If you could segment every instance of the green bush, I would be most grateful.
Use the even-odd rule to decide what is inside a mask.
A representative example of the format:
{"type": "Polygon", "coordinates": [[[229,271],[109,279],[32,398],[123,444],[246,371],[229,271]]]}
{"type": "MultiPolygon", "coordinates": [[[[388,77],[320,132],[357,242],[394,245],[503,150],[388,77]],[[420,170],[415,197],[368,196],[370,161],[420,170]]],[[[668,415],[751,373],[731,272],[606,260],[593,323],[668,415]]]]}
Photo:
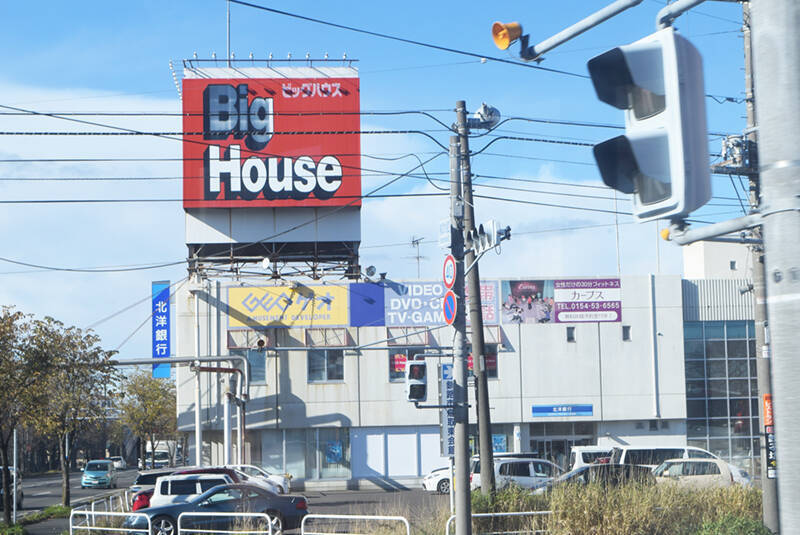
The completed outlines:
{"type": "Polygon", "coordinates": [[[728,515],[718,520],[705,522],[696,535],[772,535],[772,531],[765,526],[762,521],[753,518],[734,515],[728,515]]]}

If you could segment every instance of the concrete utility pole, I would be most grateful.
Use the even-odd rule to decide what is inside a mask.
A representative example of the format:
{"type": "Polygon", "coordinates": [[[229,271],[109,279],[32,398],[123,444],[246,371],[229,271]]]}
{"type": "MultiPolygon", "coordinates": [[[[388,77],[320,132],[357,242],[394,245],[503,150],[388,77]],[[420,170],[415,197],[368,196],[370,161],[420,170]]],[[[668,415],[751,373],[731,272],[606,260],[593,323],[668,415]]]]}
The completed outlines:
{"type": "MultiPolygon", "coordinates": [[[[775,533],[779,532],[779,522],[776,478],[768,473],[768,458],[764,404],[765,397],[772,395],[770,353],[766,338],[767,316],[765,292],[763,245],[753,245],[751,249],[752,253],[752,275],[755,306],[754,310],[755,342],[757,357],[757,384],[760,401],[758,406],[761,429],[758,430],[760,450],[760,459],[762,494],[762,512],[764,524],[775,533]]],[[[757,167],[758,161],[752,149],[757,140],[755,129],[757,123],[754,97],[751,19],[749,2],[742,2],[743,26],[747,132],[745,139],[750,156],[748,167],[757,167]]],[[[750,175],[750,204],[753,209],[760,207],[759,176],[756,172],[750,175]]]]}
{"type": "Polygon", "coordinates": [[[794,135],[800,120],[800,37],[797,26],[800,21],[800,4],[795,0],[754,0],[751,4],[756,106],[759,118],[759,156],[762,198],[763,232],[766,260],[765,266],[767,314],[769,318],[770,347],[774,356],[773,363],[774,413],[777,443],[779,514],[781,532],[787,534],[800,533],[800,460],[795,452],[800,433],[800,412],[796,409],[800,403],[800,367],[797,362],[798,347],[797,326],[800,322],[800,201],[800,152],[794,135]]]}
{"type": "MultiPolygon", "coordinates": [[[[470,316],[473,364],[476,392],[476,410],[478,425],[480,462],[481,492],[486,495],[494,492],[495,486],[492,443],[488,396],[488,389],[485,365],[485,352],[479,270],[474,247],[465,255],[466,265],[473,266],[467,276],[467,285],[470,302],[470,316]]],[[[465,215],[464,220],[465,231],[469,232],[476,229],[472,194],[470,157],[468,136],[469,132],[465,101],[461,100],[456,102],[457,126],[459,136],[461,172],[465,215]]]]}
{"type": "Polygon", "coordinates": [[[464,270],[464,234],[463,230],[464,204],[461,192],[461,183],[457,136],[450,136],[450,201],[451,251],[456,263],[456,276],[453,290],[456,296],[456,312],[453,324],[454,331],[453,348],[454,361],[453,366],[454,385],[455,449],[454,465],[455,469],[454,485],[456,524],[456,535],[471,535],[471,512],[468,443],[468,407],[467,384],[466,347],[465,341],[466,325],[464,305],[465,299],[464,270]]]}

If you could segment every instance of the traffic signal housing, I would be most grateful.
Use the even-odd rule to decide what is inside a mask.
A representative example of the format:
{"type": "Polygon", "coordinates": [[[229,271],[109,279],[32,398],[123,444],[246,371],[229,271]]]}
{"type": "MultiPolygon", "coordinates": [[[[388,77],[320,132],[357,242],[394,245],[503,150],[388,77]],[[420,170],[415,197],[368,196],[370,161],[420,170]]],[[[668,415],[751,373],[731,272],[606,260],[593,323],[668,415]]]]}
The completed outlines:
{"type": "Polygon", "coordinates": [[[407,370],[405,391],[407,400],[411,402],[423,402],[427,400],[427,366],[425,361],[407,361],[406,366],[407,370]]]}
{"type": "Polygon", "coordinates": [[[588,67],[595,90],[600,100],[625,111],[625,133],[594,146],[594,155],[604,182],[613,189],[633,196],[633,214],[641,222],[657,219],[680,219],[704,205],[711,197],[704,86],[701,55],[691,43],[676,33],[671,26],[631,44],[617,47],[589,60],[588,67]]]}

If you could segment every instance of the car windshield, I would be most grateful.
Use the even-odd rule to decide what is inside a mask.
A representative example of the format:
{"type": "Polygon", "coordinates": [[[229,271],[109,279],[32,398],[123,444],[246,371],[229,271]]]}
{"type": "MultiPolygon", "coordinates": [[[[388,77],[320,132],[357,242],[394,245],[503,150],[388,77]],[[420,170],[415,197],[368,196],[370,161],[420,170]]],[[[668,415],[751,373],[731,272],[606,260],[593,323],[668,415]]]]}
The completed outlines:
{"type": "Polygon", "coordinates": [[[158,451],[156,452],[155,453],[155,459],[161,461],[169,460],[169,456],[168,452],[158,451]]]}
{"type": "Polygon", "coordinates": [[[91,462],[86,465],[85,471],[108,471],[108,463],[98,462],[91,462]]]}

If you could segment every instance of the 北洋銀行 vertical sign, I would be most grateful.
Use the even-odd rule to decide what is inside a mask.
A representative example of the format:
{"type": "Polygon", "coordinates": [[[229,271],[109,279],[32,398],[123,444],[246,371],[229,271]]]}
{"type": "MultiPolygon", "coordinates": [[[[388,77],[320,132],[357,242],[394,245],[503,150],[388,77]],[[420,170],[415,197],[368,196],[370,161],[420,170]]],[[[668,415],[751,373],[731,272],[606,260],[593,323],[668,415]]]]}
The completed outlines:
{"type": "MultiPolygon", "coordinates": [[[[169,281],[156,281],[152,283],[152,355],[154,359],[170,357],[170,304],[169,306],[170,294],[169,290],[170,286],[169,281]]],[[[171,369],[170,364],[153,364],[153,369],[152,374],[154,378],[169,378],[171,369]]]]}

